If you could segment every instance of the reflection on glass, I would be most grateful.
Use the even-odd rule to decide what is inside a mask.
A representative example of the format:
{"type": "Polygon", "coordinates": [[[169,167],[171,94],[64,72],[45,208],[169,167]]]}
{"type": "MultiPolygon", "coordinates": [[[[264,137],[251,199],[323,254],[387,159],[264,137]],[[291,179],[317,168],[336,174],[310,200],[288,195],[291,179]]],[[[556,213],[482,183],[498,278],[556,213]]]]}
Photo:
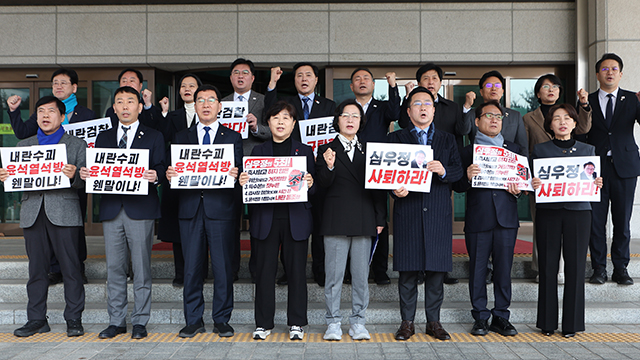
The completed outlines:
{"type": "Polygon", "coordinates": [[[535,93],[534,92],[534,87],[537,79],[510,79],[510,108],[518,111],[523,115],[539,107],[539,103],[535,93]]]}
{"type": "MultiPolygon", "coordinates": [[[[76,97],[79,105],[86,107],[87,107],[88,96],[88,92],[86,87],[78,87],[76,94],[76,97]]],[[[51,88],[40,88],[39,91],[39,98],[42,98],[44,96],[52,95],[52,93],[51,88]]]]}

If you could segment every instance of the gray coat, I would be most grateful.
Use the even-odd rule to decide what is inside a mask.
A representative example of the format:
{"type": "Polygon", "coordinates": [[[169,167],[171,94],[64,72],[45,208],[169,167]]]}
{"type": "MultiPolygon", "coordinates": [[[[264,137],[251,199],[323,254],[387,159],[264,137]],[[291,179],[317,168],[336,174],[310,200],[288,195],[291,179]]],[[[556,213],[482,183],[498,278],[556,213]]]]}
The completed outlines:
{"type": "MultiPolygon", "coordinates": [[[[271,139],[271,132],[268,126],[267,120],[263,119],[264,107],[264,95],[251,90],[251,95],[248,99],[248,112],[254,115],[257,119],[257,124],[258,130],[256,136],[249,130],[248,138],[243,140],[243,153],[247,155],[251,154],[253,147],[266,141],[267,140],[271,139]]],[[[221,99],[224,101],[234,101],[234,95],[233,93],[221,99]]]]}
{"type": "MultiPolygon", "coordinates": [[[[59,143],[66,145],[67,153],[67,163],[76,166],[76,174],[71,184],[72,188],[40,191],[27,191],[23,192],[22,201],[22,205],[20,213],[20,228],[26,228],[31,227],[35,222],[40,211],[41,207],[44,201],[44,210],[47,217],[55,226],[83,226],[83,218],[80,208],[78,192],[75,190],[85,186],[85,182],[80,178],[79,173],[80,168],[85,166],[86,162],[86,150],[87,146],[86,142],[80,139],[69,135],[65,133],[59,143]]],[[[19,142],[16,146],[34,146],[38,145],[37,135],[28,138],[19,142]]]]}

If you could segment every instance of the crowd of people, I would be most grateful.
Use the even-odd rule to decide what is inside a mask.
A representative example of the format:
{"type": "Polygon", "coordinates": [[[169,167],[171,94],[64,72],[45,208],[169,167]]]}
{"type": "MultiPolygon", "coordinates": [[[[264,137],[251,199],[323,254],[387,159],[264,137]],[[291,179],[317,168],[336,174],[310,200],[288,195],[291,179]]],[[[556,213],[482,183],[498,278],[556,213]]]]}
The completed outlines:
{"type": "MultiPolygon", "coordinates": [[[[406,84],[407,96],[400,98],[395,72],[386,72],[389,100],[374,100],[374,76],[368,68],[356,68],[351,75],[353,98],[338,104],[317,94],[318,68],[310,63],[298,63],[293,67],[296,96],[277,96],[277,86],[283,70],[274,66],[265,96],[253,90],[255,64],[241,57],[230,65],[230,80],[235,92],[223,98],[218,88],[189,73],[180,78],[179,91],[184,107],[170,112],[166,97],[153,106],[151,92],[143,88],[143,75],[135,69],[123,69],[107,115],[113,127],[97,135],[96,148],[148,149],[150,162],[142,177],[149,183],[148,195],[101,195],[100,209],[106,253],[109,326],[98,335],[105,340],[127,332],[127,278],[133,278],[132,339],[146,338],[151,308],[151,253],[156,219],[160,219],[158,238],[173,243],[175,270],[174,286],[183,286],[185,324],[178,336],[188,338],[205,331],[203,284],[211,263],[214,287],[212,314],[215,332],[226,338],[235,334],[229,323],[233,309],[233,286],[240,264],[240,222],[243,210],[241,189],[252,176],[241,168],[243,155],[304,157],[308,169],[303,179],[308,189],[308,202],[249,204],[251,246],[250,271],[255,287],[255,339],[266,339],[274,328],[275,284],[288,284],[287,321],[290,340],[303,340],[307,317],[306,255],[311,241],[313,279],[325,289],[327,340],[342,340],[341,284],[352,284],[349,334],[354,340],[371,339],[366,326],[370,274],[378,285],[391,284],[386,270],[389,252],[388,197],[393,198],[393,270],[399,272],[398,287],[401,322],[394,338],[406,341],[414,335],[419,284],[425,286],[426,333],[443,341],[451,338],[440,322],[444,283],[457,282],[452,276],[452,191],[466,193],[465,241],[469,256],[469,294],[474,322],[470,334],[481,336],[491,331],[507,336],[518,334],[510,319],[511,269],[518,228],[517,199],[525,193],[511,182],[502,189],[473,188],[471,182],[482,170],[473,160],[473,145],[495,146],[535,159],[575,156],[600,156],[601,171],[594,174],[594,163],[584,164],[584,178],[601,188],[601,202],[570,202],[535,204],[535,195],[530,195],[535,226],[534,265],[539,270],[538,327],[546,336],[558,329],[558,273],[564,274],[562,334],[568,338],[584,330],[584,270],[589,247],[593,272],[589,283],[601,284],[607,281],[605,225],[610,202],[614,228],[611,252],[614,266],[612,280],[623,286],[634,284],[626,269],[629,262],[630,219],[640,159],[633,133],[634,121],[640,121],[640,95],[618,88],[622,76],[623,60],[615,54],[604,54],[594,68],[600,87],[592,95],[580,88],[577,108],[558,102],[564,86],[553,73],[541,77],[533,88],[541,106],[525,116],[500,104],[506,81],[498,71],[487,71],[478,82],[482,103],[473,110],[476,94],[469,91],[463,107],[439,95],[444,70],[430,62],[416,71],[416,84],[406,84]],[[366,147],[373,142],[428,145],[433,150],[433,160],[424,162],[424,151],[411,165],[433,173],[429,192],[410,191],[403,186],[391,191],[365,189],[366,147]],[[171,189],[168,182],[179,173],[171,165],[168,144],[232,144],[235,165],[229,172],[236,185],[230,189],[185,190],[171,189]],[[319,147],[316,157],[311,147],[301,143],[299,122],[332,115],[336,139],[319,147]],[[224,101],[247,101],[248,139],[216,121],[224,101]],[[486,280],[493,278],[495,301],[493,309],[488,309],[486,280]],[[276,279],[279,257],[286,274],[276,279]],[[401,130],[389,132],[396,120],[401,130]],[[465,135],[472,143],[463,147],[465,135]]],[[[24,122],[19,115],[20,96],[10,96],[7,101],[12,126],[21,146],[65,144],[68,160],[61,172],[70,180],[71,188],[23,192],[20,221],[29,260],[27,323],[13,333],[20,337],[51,331],[47,321],[47,288],[51,283],[64,282],[66,335],[83,336],[85,237],[83,227],[86,205],[85,180],[91,175],[86,166],[86,143],[64,132],[64,125],[95,119],[97,114],[77,103],[78,76],[72,69],[60,69],[52,74],[52,95],[37,100],[35,113],[24,122]]],[[[0,180],[6,181],[10,172],[0,168],[0,180]]],[[[536,175],[531,182],[535,190],[542,184],[536,175]]]]}

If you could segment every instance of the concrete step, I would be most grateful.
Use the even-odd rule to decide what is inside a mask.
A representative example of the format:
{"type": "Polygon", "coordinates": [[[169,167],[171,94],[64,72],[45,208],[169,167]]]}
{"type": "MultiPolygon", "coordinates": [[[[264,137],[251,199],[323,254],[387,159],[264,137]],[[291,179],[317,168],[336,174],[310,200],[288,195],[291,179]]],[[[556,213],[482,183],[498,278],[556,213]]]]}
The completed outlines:
{"type": "MultiPolygon", "coordinates": [[[[608,282],[602,285],[586,284],[585,293],[585,301],[590,302],[599,302],[610,303],[640,300],[640,285],[628,286],[622,286],[612,282],[608,282]]],[[[1,280],[0,285],[0,303],[27,303],[26,280],[1,280]]],[[[170,280],[154,280],[152,288],[152,303],[177,302],[181,303],[183,299],[183,290],[172,286],[170,280]]],[[[538,297],[538,284],[529,280],[515,279],[512,284],[512,302],[519,302],[536,301],[538,297]]],[[[392,284],[381,286],[369,283],[370,302],[388,302],[399,303],[397,280],[392,280],[392,284]]],[[[97,280],[93,280],[85,286],[85,303],[106,303],[107,299],[106,282],[97,280]]],[[[234,303],[253,303],[255,298],[255,286],[246,280],[240,280],[234,284],[234,303]]],[[[465,279],[456,285],[444,285],[446,301],[459,302],[469,302],[468,283],[465,279]]],[[[308,292],[308,301],[321,303],[325,301],[324,289],[310,281],[307,286],[308,292]]],[[[49,287],[49,303],[62,302],[64,298],[64,288],[62,284],[49,287]]],[[[286,302],[288,297],[287,286],[276,286],[276,302],[286,302]]],[[[213,280],[208,280],[204,287],[203,293],[207,302],[211,302],[213,294],[213,280]]],[[[341,297],[342,301],[350,302],[352,289],[350,285],[343,285],[341,297]]],[[[488,299],[493,302],[493,284],[487,286],[488,299]]],[[[424,301],[424,286],[419,286],[418,301],[424,301]]],[[[133,285],[128,283],[128,298],[133,302],[133,285]]],[[[564,288],[561,284],[558,288],[559,298],[562,298],[564,288]]]]}
{"type": "MultiPolygon", "coordinates": [[[[595,302],[586,304],[586,324],[640,324],[640,303],[635,302],[602,303],[595,302]]],[[[397,302],[377,302],[370,304],[366,314],[367,323],[374,324],[399,324],[401,320],[397,302]]],[[[152,303],[150,324],[184,324],[183,307],[182,303],[175,302],[171,303],[152,303]]],[[[455,302],[445,301],[441,311],[441,323],[458,323],[469,324],[470,329],[473,322],[470,312],[470,306],[468,302],[455,302]]],[[[6,303],[0,305],[0,324],[10,324],[23,325],[27,320],[25,303],[6,303]]],[[[535,324],[537,315],[536,302],[514,302],[511,307],[511,321],[515,324],[535,324]]],[[[255,323],[254,318],[253,303],[236,303],[230,321],[231,325],[250,325],[255,323]]],[[[83,316],[83,323],[88,324],[108,324],[109,320],[105,304],[87,304],[83,316]]],[[[308,320],[311,325],[324,325],[325,303],[309,303],[308,310],[308,320]]],[[[53,324],[64,324],[63,313],[64,303],[53,303],[48,306],[49,322],[53,324]]],[[[275,324],[280,325],[286,325],[286,303],[279,301],[276,305],[275,324]]],[[[204,319],[208,331],[212,331],[211,304],[206,302],[204,319]]],[[[342,303],[343,324],[349,324],[350,303],[342,303]]],[[[424,304],[420,302],[416,315],[416,322],[425,323],[424,304]]]]}

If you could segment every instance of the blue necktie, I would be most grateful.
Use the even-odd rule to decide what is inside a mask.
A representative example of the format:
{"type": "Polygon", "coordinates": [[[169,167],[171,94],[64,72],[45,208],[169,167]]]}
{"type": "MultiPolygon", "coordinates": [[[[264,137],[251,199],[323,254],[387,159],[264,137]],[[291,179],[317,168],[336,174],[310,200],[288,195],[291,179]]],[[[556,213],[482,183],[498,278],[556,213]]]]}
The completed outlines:
{"type": "Polygon", "coordinates": [[[606,106],[606,120],[605,118],[608,129],[611,125],[612,120],[613,116],[613,94],[606,94],[609,99],[606,106]]]}
{"type": "Polygon", "coordinates": [[[244,97],[241,95],[238,96],[238,101],[244,101],[244,97]]]}
{"type": "Polygon", "coordinates": [[[419,144],[420,143],[422,145],[426,145],[426,142],[424,138],[425,132],[424,130],[420,130],[418,133],[419,144]]]}
{"type": "Polygon", "coordinates": [[[310,98],[305,96],[305,97],[302,98],[303,102],[303,112],[304,118],[306,121],[309,117],[309,112],[310,114],[308,103],[309,99],[310,98]]]}
{"type": "Polygon", "coordinates": [[[212,129],[208,126],[205,126],[204,129],[206,132],[203,139],[203,145],[207,145],[211,144],[211,140],[210,138],[209,131],[212,129]]]}
{"type": "Polygon", "coordinates": [[[122,130],[124,131],[123,135],[120,140],[117,148],[126,149],[127,147],[128,138],[127,133],[130,128],[130,125],[129,127],[121,126],[122,130]]]}

